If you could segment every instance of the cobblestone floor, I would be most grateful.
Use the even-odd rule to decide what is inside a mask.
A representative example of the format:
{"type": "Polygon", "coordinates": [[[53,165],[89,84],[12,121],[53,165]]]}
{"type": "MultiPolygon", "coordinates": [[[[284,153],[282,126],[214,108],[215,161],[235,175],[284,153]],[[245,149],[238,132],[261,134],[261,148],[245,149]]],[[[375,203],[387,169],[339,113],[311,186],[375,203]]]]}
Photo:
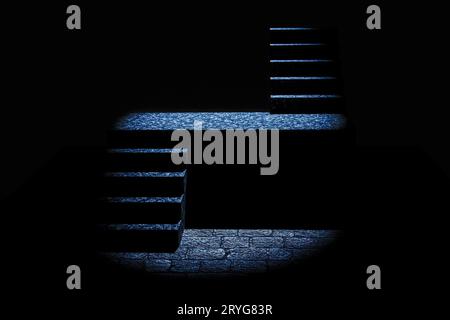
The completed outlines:
{"type": "Polygon", "coordinates": [[[334,230],[295,230],[249,229],[186,229],[181,244],[177,251],[173,253],[110,253],[104,254],[110,259],[125,266],[163,275],[197,276],[202,275],[234,275],[267,272],[294,263],[301,261],[314,255],[334,241],[340,233],[334,230]]]}

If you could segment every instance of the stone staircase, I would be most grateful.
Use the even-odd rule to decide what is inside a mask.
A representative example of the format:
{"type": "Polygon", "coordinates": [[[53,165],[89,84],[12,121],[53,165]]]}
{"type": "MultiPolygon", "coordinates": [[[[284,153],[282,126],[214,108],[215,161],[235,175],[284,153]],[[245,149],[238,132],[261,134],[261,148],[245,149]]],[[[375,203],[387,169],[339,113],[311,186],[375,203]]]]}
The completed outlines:
{"type": "MultiPolygon", "coordinates": [[[[108,170],[102,178],[101,186],[103,194],[101,208],[98,213],[97,226],[99,249],[109,251],[137,251],[168,252],[176,250],[181,240],[184,227],[184,222],[186,203],[185,197],[187,173],[186,168],[172,165],[170,154],[178,150],[165,148],[110,148],[105,155],[105,165],[108,170]]],[[[115,145],[117,141],[112,140],[110,144],[115,145]]]]}
{"type": "Polygon", "coordinates": [[[171,160],[171,153],[188,151],[172,149],[175,143],[170,141],[172,131],[178,129],[193,130],[193,120],[203,121],[203,129],[214,129],[223,131],[229,129],[280,129],[280,142],[295,160],[297,166],[304,162],[309,166],[317,162],[316,158],[323,159],[335,154],[333,148],[340,148],[341,143],[348,141],[348,129],[344,108],[337,50],[337,34],[335,30],[291,27],[270,27],[270,112],[239,112],[133,113],[121,118],[109,134],[110,149],[105,153],[105,173],[102,179],[102,208],[98,214],[97,234],[99,249],[106,251],[141,252],[174,252],[179,246],[185,225],[187,167],[174,165],[171,160]],[[300,158],[295,155],[300,145],[303,154],[300,158]],[[327,150],[332,146],[332,153],[320,150],[327,150]]]}
{"type": "Polygon", "coordinates": [[[337,30],[326,29],[295,27],[272,27],[270,31],[270,96],[271,112],[276,113],[341,113],[344,109],[340,76],[337,46],[337,30]]]}

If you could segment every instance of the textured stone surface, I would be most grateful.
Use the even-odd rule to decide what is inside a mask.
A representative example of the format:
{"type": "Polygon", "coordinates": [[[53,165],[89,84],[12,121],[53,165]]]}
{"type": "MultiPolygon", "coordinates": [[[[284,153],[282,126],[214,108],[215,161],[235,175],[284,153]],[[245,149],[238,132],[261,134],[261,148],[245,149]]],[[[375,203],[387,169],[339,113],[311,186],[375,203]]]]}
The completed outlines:
{"type": "Polygon", "coordinates": [[[200,266],[200,271],[205,272],[210,272],[214,273],[219,272],[227,272],[230,270],[231,262],[230,260],[202,260],[200,266]]]}
{"type": "Polygon", "coordinates": [[[102,256],[113,258],[116,260],[125,259],[144,259],[146,258],[148,254],[147,253],[143,253],[125,252],[115,252],[111,253],[101,253],[102,256]]]}
{"type": "Polygon", "coordinates": [[[222,247],[225,248],[232,248],[249,247],[249,237],[223,237],[222,243],[222,247]]]}
{"type": "Polygon", "coordinates": [[[314,247],[315,245],[319,245],[323,243],[322,239],[316,239],[308,237],[297,238],[293,237],[295,238],[289,238],[285,239],[285,244],[286,248],[291,248],[296,249],[308,247],[314,247]]]}
{"type": "Polygon", "coordinates": [[[180,222],[176,224],[100,224],[96,226],[100,229],[117,231],[121,230],[145,231],[163,230],[172,231],[178,231],[181,227],[181,222],[180,222]]]}
{"type": "Polygon", "coordinates": [[[252,245],[257,248],[279,248],[283,247],[284,243],[284,239],[281,237],[276,237],[270,236],[272,237],[253,237],[252,241],[252,245]]]}
{"type": "Polygon", "coordinates": [[[184,237],[196,237],[213,236],[214,231],[211,229],[188,229],[184,231],[183,236],[184,237]]]}
{"type": "Polygon", "coordinates": [[[241,229],[243,230],[238,230],[239,237],[240,236],[269,236],[272,234],[273,230],[267,229],[257,229],[253,230],[249,229],[241,229]]]}
{"type": "Polygon", "coordinates": [[[185,177],[186,173],[186,170],[182,171],[162,172],[108,172],[104,175],[107,177],[131,178],[157,178],[161,177],[168,178],[178,178],[185,177]]]}
{"type": "Polygon", "coordinates": [[[231,270],[234,272],[252,273],[255,272],[263,272],[267,270],[267,262],[264,260],[236,260],[232,262],[231,270]]]}
{"type": "Polygon", "coordinates": [[[118,263],[130,268],[151,272],[154,276],[182,278],[190,277],[199,278],[237,276],[253,273],[257,273],[280,269],[289,264],[295,264],[315,256],[325,247],[338,238],[339,232],[332,230],[281,230],[259,229],[249,230],[239,229],[186,229],[180,246],[174,253],[102,253],[103,257],[110,258],[113,262],[118,263]]]}
{"type": "Polygon", "coordinates": [[[120,119],[116,125],[116,130],[171,130],[183,129],[194,130],[194,121],[202,121],[202,129],[268,129],[291,130],[332,130],[341,129],[346,126],[346,117],[341,114],[271,114],[268,112],[204,112],[156,113],[143,112],[139,113],[132,113],[120,119]]]}
{"type": "Polygon", "coordinates": [[[230,259],[236,259],[255,260],[263,260],[267,259],[267,250],[262,248],[236,248],[234,249],[230,249],[230,253],[227,258],[230,259]]]}
{"type": "Polygon", "coordinates": [[[289,250],[280,248],[269,248],[268,251],[268,259],[271,260],[288,260],[293,256],[292,251],[293,250],[289,250]]]}
{"type": "Polygon", "coordinates": [[[208,248],[195,248],[189,250],[187,255],[188,259],[220,259],[224,257],[225,255],[225,250],[221,248],[212,248],[214,249],[208,248]]]}
{"type": "Polygon", "coordinates": [[[181,203],[183,199],[182,197],[107,197],[106,200],[111,203],[181,203]]]}
{"type": "Polygon", "coordinates": [[[189,248],[219,248],[221,244],[221,238],[212,236],[208,237],[200,237],[195,236],[191,237],[183,237],[182,241],[181,242],[181,246],[189,248]]]}
{"type": "Polygon", "coordinates": [[[147,256],[148,259],[167,259],[171,260],[176,259],[185,259],[187,254],[188,249],[184,247],[180,247],[173,253],[148,253],[147,256]]]}
{"type": "Polygon", "coordinates": [[[273,230],[273,234],[271,234],[275,237],[294,237],[295,235],[295,231],[293,230],[273,230]]]}
{"type": "Polygon", "coordinates": [[[171,272],[183,272],[181,273],[190,272],[198,272],[200,267],[200,261],[196,260],[174,260],[170,269],[171,272]]]}
{"type": "Polygon", "coordinates": [[[237,236],[238,234],[238,230],[236,229],[215,229],[214,231],[214,235],[219,236],[237,236]]]}

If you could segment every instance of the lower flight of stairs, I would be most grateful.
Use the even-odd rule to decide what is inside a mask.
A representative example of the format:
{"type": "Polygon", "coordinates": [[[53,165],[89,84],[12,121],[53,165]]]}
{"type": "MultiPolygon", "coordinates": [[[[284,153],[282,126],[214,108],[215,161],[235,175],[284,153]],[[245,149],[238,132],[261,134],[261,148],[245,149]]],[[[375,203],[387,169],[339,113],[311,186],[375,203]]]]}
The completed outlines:
{"type": "Polygon", "coordinates": [[[143,148],[113,148],[108,150],[105,155],[105,166],[108,170],[102,178],[101,186],[102,192],[100,209],[97,213],[96,218],[97,223],[96,228],[98,249],[105,251],[173,252],[178,248],[184,228],[186,201],[186,186],[187,172],[185,167],[174,165],[171,160],[171,152],[184,152],[180,150],[163,148],[143,148]]]}

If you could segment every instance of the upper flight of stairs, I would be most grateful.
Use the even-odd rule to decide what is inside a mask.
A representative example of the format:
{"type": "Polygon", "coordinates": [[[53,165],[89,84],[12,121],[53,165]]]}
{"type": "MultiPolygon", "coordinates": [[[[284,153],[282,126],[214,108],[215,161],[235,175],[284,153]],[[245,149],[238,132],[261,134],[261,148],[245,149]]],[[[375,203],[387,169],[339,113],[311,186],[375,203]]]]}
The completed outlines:
{"type": "Polygon", "coordinates": [[[338,65],[337,38],[336,30],[326,29],[295,27],[271,27],[270,32],[270,101],[272,113],[342,113],[344,109],[341,84],[338,65]]]}

